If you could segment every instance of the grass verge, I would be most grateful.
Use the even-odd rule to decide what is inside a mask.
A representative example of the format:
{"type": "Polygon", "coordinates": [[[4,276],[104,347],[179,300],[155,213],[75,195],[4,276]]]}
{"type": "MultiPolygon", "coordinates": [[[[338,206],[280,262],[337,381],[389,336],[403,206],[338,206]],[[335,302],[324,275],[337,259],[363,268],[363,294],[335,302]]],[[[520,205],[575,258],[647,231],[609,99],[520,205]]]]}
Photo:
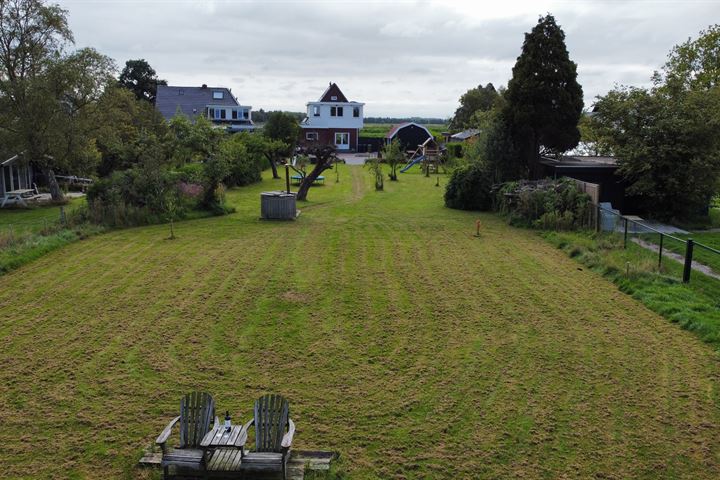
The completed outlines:
{"type": "Polygon", "coordinates": [[[621,235],[583,232],[547,232],[542,234],[549,241],[575,259],[614,282],[623,291],[666,318],[697,335],[705,342],[712,344],[716,349],[720,349],[720,282],[696,271],[692,272],[690,284],[682,284],[682,265],[670,259],[663,259],[662,268],[657,267],[657,254],[628,241],[628,249],[622,249],[623,241],[621,235]]]}

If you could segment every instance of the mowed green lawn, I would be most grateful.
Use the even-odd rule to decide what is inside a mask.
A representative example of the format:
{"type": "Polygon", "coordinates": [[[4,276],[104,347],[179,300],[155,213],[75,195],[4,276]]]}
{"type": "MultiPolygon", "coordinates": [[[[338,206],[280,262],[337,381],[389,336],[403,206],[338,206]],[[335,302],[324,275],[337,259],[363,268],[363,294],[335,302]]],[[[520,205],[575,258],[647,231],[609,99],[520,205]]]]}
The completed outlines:
{"type": "Polygon", "coordinates": [[[297,428],[294,448],[340,451],[340,467],[351,478],[718,478],[720,474],[720,367],[717,354],[691,334],[653,313],[528,230],[513,229],[494,216],[482,214],[483,236],[473,237],[476,214],[445,209],[435,180],[408,173],[376,194],[367,169],[343,166],[338,185],[330,172],[325,186],[313,188],[299,221],[287,223],[259,222],[259,192],[283,184],[275,180],[229,193],[238,213],[226,217],[194,220],[176,225],[178,240],[167,240],[167,225],[112,232],[74,243],[0,278],[0,465],[2,477],[81,478],[147,477],[150,473],[133,468],[143,450],[177,412],[180,395],[195,389],[211,391],[221,411],[229,410],[236,422],[250,418],[253,399],[268,391],[287,396],[297,428]]]}

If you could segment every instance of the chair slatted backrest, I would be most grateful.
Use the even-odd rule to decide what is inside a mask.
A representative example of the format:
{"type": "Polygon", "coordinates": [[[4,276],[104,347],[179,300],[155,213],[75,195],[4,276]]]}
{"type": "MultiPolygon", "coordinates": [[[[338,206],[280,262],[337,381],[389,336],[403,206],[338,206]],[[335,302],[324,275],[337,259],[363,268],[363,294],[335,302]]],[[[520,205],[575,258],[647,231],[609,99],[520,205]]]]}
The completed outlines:
{"type": "Polygon", "coordinates": [[[256,400],[255,405],[254,417],[255,421],[256,445],[256,452],[282,452],[281,442],[288,424],[289,412],[289,405],[286,399],[280,395],[270,394],[263,396],[256,400]]]}
{"type": "Polygon", "coordinates": [[[181,399],[180,410],[180,448],[195,448],[199,446],[205,434],[210,430],[210,426],[215,415],[215,404],[211,395],[204,392],[193,392],[186,395],[181,399]]]}

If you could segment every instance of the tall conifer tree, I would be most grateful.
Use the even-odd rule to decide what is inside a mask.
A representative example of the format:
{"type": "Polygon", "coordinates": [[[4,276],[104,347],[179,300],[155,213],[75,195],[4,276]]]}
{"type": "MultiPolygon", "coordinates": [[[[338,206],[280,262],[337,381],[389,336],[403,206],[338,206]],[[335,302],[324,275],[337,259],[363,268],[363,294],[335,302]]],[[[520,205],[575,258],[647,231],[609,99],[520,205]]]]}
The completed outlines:
{"type": "Polygon", "coordinates": [[[561,28],[557,25],[553,16],[549,14],[540,19],[530,33],[526,33],[521,53],[513,69],[513,76],[509,83],[506,94],[507,102],[505,117],[513,127],[514,135],[518,141],[522,159],[530,169],[531,175],[538,176],[537,166],[541,151],[563,152],[573,148],[578,144],[580,136],[578,125],[583,106],[583,95],[582,88],[577,81],[576,64],[570,60],[565,43],[565,35],[561,28]]]}

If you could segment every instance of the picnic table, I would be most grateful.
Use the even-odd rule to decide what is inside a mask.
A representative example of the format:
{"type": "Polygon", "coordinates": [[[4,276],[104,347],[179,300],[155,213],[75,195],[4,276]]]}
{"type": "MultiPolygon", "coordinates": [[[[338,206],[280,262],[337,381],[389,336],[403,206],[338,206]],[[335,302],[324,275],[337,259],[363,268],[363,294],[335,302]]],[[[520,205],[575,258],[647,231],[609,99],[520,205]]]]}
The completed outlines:
{"type": "MultiPolygon", "coordinates": [[[[292,175],[291,178],[295,184],[300,184],[302,181],[304,177],[300,175],[292,175]]],[[[325,177],[321,175],[320,175],[315,179],[314,183],[324,183],[325,177]]]]}
{"type": "Polygon", "coordinates": [[[225,427],[221,422],[207,433],[202,440],[200,445],[210,454],[207,463],[207,472],[239,472],[243,454],[244,446],[247,439],[247,430],[241,425],[232,425],[230,432],[226,431],[225,427]]]}
{"type": "Polygon", "coordinates": [[[5,207],[6,203],[11,200],[22,205],[22,206],[27,207],[26,199],[34,198],[35,194],[34,189],[18,189],[14,190],[5,192],[2,204],[0,204],[0,208],[5,207]]]}

